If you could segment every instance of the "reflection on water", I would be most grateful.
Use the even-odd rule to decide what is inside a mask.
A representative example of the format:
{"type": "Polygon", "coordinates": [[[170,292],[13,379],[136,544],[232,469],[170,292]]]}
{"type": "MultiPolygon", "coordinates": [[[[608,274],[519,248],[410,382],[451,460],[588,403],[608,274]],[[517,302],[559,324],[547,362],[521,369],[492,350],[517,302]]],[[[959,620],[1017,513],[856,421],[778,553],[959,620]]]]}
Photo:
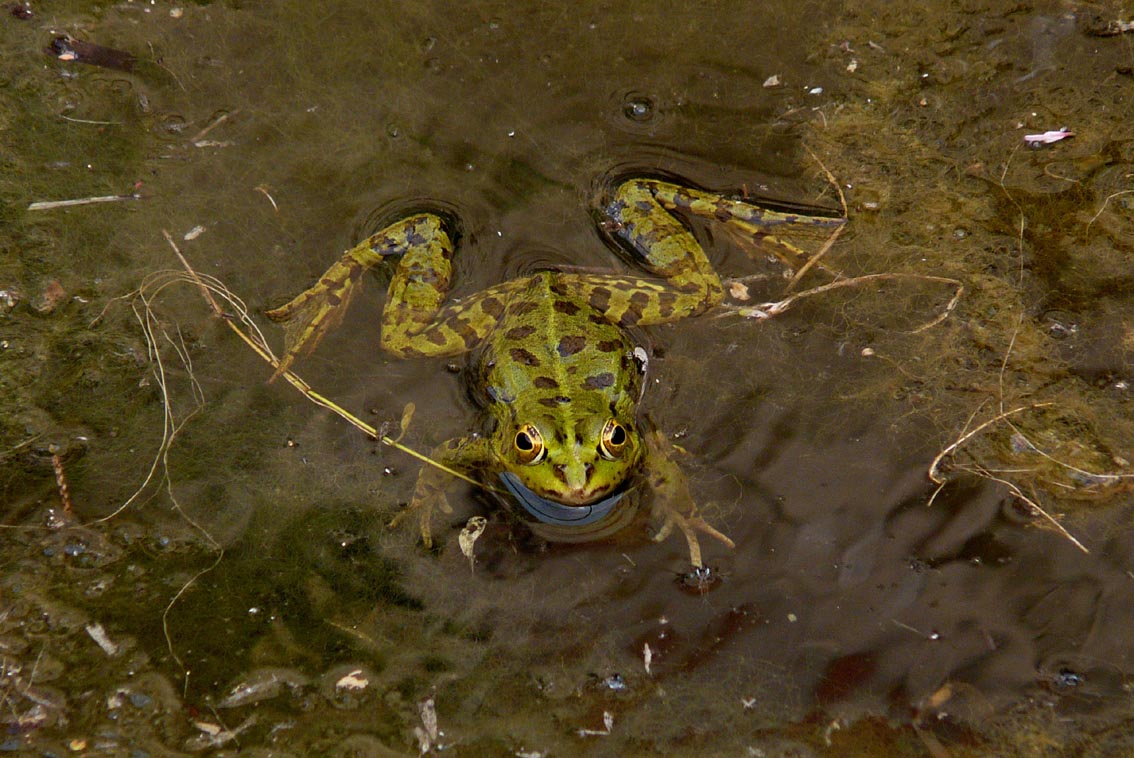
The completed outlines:
{"type": "MultiPolygon", "coordinates": [[[[1029,753],[1046,745],[1084,754],[1121,754],[1132,651],[1129,507],[1130,232],[1124,180],[1134,159],[1114,115],[1123,103],[1130,53],[1059,8],[847,7],[818,1],[803,7],[713,3],[673,14],[645,4],[578,7],[361,3],[251,7],[124,4],[0,18],[2,80],[15,96],[0,114],[11,151],[0,259],[1,382],[13,402],[0,421],[5,531],[0,681],[8,706],[1,750],[158,753],[237,746],[304,754],[379,755],[413,752],[424,738],[469,754],[934,754],[1029,753]],[[592,220],[595,199],[608,179],[642,170],[746,194],[834,205],[832,189],[799,141],[812,145],[849,197],[852,224],[823,263],[848,275],[902,270],[961,278],[967,292],[946,321],[920,332],[952,293],[894,282],[827,293],[766,322],[705,318],[649,330],[652,376],[643,411],[689,453],[683,461],[706,517],[736,541],[736,550],[702,542],[719,582],[702,594],[680,585],[688,554],[679,539],[656,543],[642,520],[605,543],[551,544],[504,519],[484,497],[459,486],[434,553],[385,524],[410,496],[418,465],[302,401],[214,320],[191,285],[163,290],[150,323],[167,368],[164,396],[134,313],[115,298],[155,270],[178,267],[160,232],[168,230],[191,262],[247,300],[254,317],[311,283],[337,253],[404,210],[429,205],[459,218],[458,296],[545,265],[619,266],[592,220]],[[136,56],[132,73],[50,58],[42,49],[62,32],[136,56]],[[947,461],[956,476],[937,494],[925,473],[937,452],[1000,411],[1016,414],[977,432],[947,461]],[[163,437],[165,404],[182,425],[144,494],[104,523],[144,480],[163,437]],[[470,514],[491,514],[472,571],[455,538],[470,514]],[[24,212],[28,202],[133,193],[139,201],[24,212]],[[1041,151],[1022,148],[1020,134],[1070,126],[1077,137],[1041,151]],[[1050,529],[1004,482],[1059,516],[1090,553],[1050,529]],[[55,478],[63,471],[76,513],[63,513],[55,478]]],[[[300,371],[317,389],[378,425],[418,405],[405,441],[421,450],[473,427],[463,382],[445,361],[395,362],[376,349],[384,286],[375,277],[300,371]]],[[[696,228],[725,275],[778,272],[778,263],[753,263],[719,230],[696,228]]],[[[785,281],[753,282],[754,300],[783,296],[785,281]]],[[[802,286],[831,281],[820,268],[802,286]]]]}

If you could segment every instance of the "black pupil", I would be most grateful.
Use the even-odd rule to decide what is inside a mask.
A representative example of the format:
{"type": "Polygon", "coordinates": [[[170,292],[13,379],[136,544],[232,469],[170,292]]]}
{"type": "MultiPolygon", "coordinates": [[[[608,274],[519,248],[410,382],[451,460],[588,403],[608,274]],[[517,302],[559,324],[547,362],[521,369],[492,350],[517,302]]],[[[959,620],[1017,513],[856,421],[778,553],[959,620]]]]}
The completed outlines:
{"type": "Polygon", "coordinates": [[[609,444],[616,446],[620,446],[624,444],[626,440],[626,434],[624,430],[620,425],[616,425],[610,435],[609,444]]]}
{"type": "Polygon", "coordinates": [[[533,449],[533,445],[531,440],[527,433],[523,432],[519,432],[516,437],[516,441],[515,443],[517,448],[523,451],[529,451],[533,449]]]}

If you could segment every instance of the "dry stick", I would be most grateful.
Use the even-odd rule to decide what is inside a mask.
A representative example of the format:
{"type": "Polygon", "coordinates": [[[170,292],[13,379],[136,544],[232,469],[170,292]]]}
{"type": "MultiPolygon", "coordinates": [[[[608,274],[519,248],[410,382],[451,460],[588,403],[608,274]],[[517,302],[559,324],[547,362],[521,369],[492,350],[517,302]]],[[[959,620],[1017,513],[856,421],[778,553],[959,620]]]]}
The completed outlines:
{"type": "Polygon", "coordinates": [[[1023,501],[1042,516],[1062,535],[1083,552],[1089,555],[1090,551],[1052,516],[1048,513],[1033,500],[1025,495],[1016,484],[1008,480],[997,477],[985,469],[978,467],[977,469],[980,475],[988,479],[1005,485],[1018,498],[1023,501]]]}
{"type": "MultiPolygon", "coordinates": [[[[785,292],[791,292],[807,272],[816,265],[833,246],[845,228],[845,224],[836,228],[823,245],[794,275],[785,288],[785,292]]],[[[844,221],[848,216],[848,209],[844,193],[833,175],[809,147],[805,143],[804,148],[825,174],[828,181],[837,191],[840,200],[844,221]]]]}
{"type": "MultiPolygon", "coordinates": [[[[111,513],[91,523],[99,523],[111,520],[132,505],[147,489],[158,473],[167,463],[169,450],[174,440],[184,426],[202,407],[200,387],[193,375],[189,374],[194,387],[194,394],[198,399],[197,407],[179,422],[174,415],[172,403],[168,393],[165,369],[154,328],[152,308],[150,304],[165,288],[176,281],[164,273],[148,277],[136,293],[142,304],[141,312],[136,304],[132,308],[145,337],[154,377],[162,396],[163,416],[163,432],[161,442],[145,478],[132,495],[111,513]],[[156,290],[149,294],[152,286],[156,286],[156,290]]],[[[188,519],[189,523],[211,539],[207,532],[188,519]]],[[[163,335],[169,343],[174,344],[163,329],[163,335]]],[[[184,350],[178,353],[184,355],[184,350]]]]}
{"type": "Polygon", "coordinates": [[[140,199],[140,195],[136,193],[122,195],[100,196],[66,200],[33,202],[29,204],[26,210],[30,211],[47,210],[65,207],[69,207],[101,203],[115,202],[140,199]]]}
{"type": "Polygon", "coordinates": [[[984,422],[960,437],[940,452],[933,460],[928,470],[928,476],[935,484],[944,485],[946,481],[941,475],[939,469],[941,461],[962,445],[985,429],[1009,416],[1028,410],[1045,407],[1049,407],[1056,404],[1050,402],[1046,402],[1016,408],[1006,412],[1002,412],[984,422]]]}
{"type": "Polygon", "coordinates": [[[757,306],[720,306],[725,312],[717,316],[718,318],[734,314],[747,318],[765,319],[781,314],[787,310],[799,300],[839,288],[856,286],[872,281],[899,279],[911,279],[950,284],[956,287],[955,295],[946,306],[944,311],[931,321],[915,329],[911,333],[918,333],[939,323],[949,316],[958,303],[964,292],[964,285],[958,280],[952,278],[921,274],[894,272],[886,272],[839,280],[794,294],[782,300],[757,306]]]}
{"type": "Polygon", "coordinates": [[[163,436],[157,454],[143,483],[130,498],[112,513],[97,521],[105,521],[115,516],[127,507],[145,491],[159,469],[165,472],[163,476],[168,496],[176,511],[193,528],[200,533],[215,552],[215,558],[211,564],[198,571],[181,586],[164,608],[161,617],[163,634],[171,657],[184,672],[184,691],[188,691],[190,672],[176,651],[170,626],[170,615],[175,605],[201,577],[215,569],[223,559],[225,552],[223,548],[208,531],[185,512],[174,494],[172,481],[168,475],[169,466],[168,457],[174,441],[182,428],[203,406],[203,393],[193,373],[190,358],[182,340],[179,346],[162,328],[161,334],[177,353],[186,368],[192,384],[196,407],[184,418],[178,421],[174,413],[172,401],[169,395],[164,363],[154,329],[155,323],[151,302],[168,286],[181,280],[182,275],[171,276],[167,273],[147,277],[138,291],[137,297],[142,301],[141,313],[135,304],[134,312],[142,329],[153,366],[154,375],[162,396],[163,408],[163,436]]]}
{"type": "Polygon", "coordinates": [[[1134,474],[1101,474],[1086,470],[1060,460],[1040,448],[1032,442],[1012,422],[1007,421],[1008,426],[1017,434],[1024,439],[1035,453],[1060,467],[1076,473],[1088,478],[1109,484],[1114,484],[1126,479],[1134,478],[1134,474]]]}
{"type": "Polygon", "coordinates": [[[214,129],[231,117],[234,116],[240,112],[239,109],[231,112],[227,112],[222,114],[207,125],[196,134],[190,138],[189,142],[194,143],[200,140],[207,135],[214,129]]]}
{"type": "Polygon", "coordinates": [[[1093,224],[1104,211],[1112,198],[1127,194],[1134,193],[1134,190],[1123,190],[1111,194],[1105,198],[1099,209],[1092,217],[1085,226],[1084,233],[1085,235],[1089,233],[1090,228],[1093,224]]]}
{"type": "MultiPolygon", "coordinates": [[[[219,306],[211,294],[209,288],[180,252],[168,231],[163,230],[163,234],[193,281],[197,285],[217,316],[244,342],[287,381],[313,403],[332,412],[369,436],[422,462],[440,469],[451,475],[483,489],[496,492],[500,491],[442,464],[386,435],[327,398],[316,392],[301,378],[289,369],[279,372],[279,362],[256,329],[258,337],[253,337],[240,328],[219,306]]],[[[250,323],[245,311],[240,314],[242,322],[250,323]]]]}
{"type": "Polygon", "coordinates": [[[62,460],[59,454],[56,445],[53,444],[48,447],[51,454],[51,462],[55,477],[60,498],[64,512],[69,515],[73,515],[73,510],[68,483],[66,478],[62,460]]]}

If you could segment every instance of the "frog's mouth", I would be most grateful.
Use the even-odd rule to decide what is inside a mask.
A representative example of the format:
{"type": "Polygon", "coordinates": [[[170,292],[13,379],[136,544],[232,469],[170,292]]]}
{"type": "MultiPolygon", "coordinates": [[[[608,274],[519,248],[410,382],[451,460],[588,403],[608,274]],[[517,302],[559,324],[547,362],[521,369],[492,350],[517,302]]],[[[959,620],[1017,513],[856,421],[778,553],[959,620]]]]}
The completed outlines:
{"type": "Polygon", "coordinates": [[[608,497],[595,503],[579,506],[566,505],[549,500],[539,495],[523,484],[517,476],[510,472],[501,472],[500,478],[508,490],[530,515],[542,523],[564,526],[583,526],[595,523],[606,517],[627,491],[623,489],[608,497]]]}

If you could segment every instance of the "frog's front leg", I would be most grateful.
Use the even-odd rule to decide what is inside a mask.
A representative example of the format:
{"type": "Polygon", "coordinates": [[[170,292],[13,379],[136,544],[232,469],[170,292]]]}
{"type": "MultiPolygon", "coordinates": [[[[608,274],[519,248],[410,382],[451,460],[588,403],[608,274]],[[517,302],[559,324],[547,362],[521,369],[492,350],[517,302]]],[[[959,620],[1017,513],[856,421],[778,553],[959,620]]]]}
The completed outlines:
{"type": "Polygon", "coordinates": [[[446,490],[454,478],[445,468],[467,475],[489,464],[492,455],[490,441],[480,435],[453,439],[441,444],[432,451],[430,458],[441,466],[425,465],[420,470],[410,504],[389,523],[390,528],[396,527],[413,512],[418,514],[422,542],[427,549],[433,545],[431,524],[435,506],[448,515],[453,511],[447,500],[446,490]]]}
{"type": "Polygon", "coordinates": [[[702,518],[689,491],[687,480],[674,458],[676,452],[662,433],[656,430],[649,430],[645,435],[647,455],[645,463],[645,471],[653,491],[653,512],[663,522],[653,540],[660,542],[667,538],[675,526],[680,529],[687,541],[690,554],[690,562],[695,569],[703,566],[697,531],[716,538],[731,549],[735,547],[733,541],[702,518]]]}

